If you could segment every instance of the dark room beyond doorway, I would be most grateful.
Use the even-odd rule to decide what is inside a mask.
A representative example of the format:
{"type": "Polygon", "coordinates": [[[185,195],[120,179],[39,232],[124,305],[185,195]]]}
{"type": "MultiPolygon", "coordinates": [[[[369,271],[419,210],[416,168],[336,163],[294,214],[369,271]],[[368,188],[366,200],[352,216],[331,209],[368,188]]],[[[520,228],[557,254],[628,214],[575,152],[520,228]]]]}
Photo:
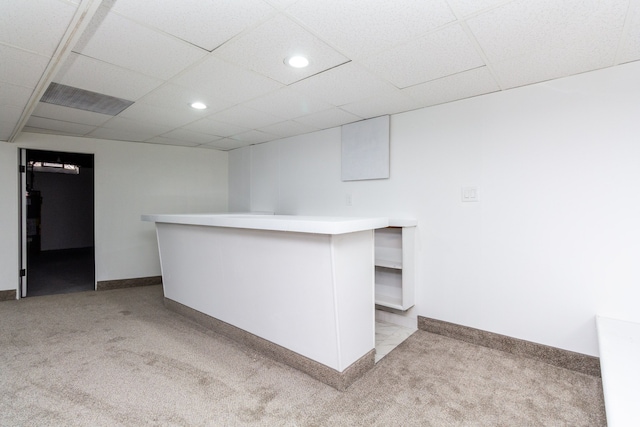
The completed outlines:
{"type": "Polygon", "coordinates": [[[94,208],[94,181],[93,154],[85,154],[47,151],[39,150],[26,150],[26,249],[26,288],[22,288],[22,296],[35,296],[93,290],[95,286],[94,208]]]}

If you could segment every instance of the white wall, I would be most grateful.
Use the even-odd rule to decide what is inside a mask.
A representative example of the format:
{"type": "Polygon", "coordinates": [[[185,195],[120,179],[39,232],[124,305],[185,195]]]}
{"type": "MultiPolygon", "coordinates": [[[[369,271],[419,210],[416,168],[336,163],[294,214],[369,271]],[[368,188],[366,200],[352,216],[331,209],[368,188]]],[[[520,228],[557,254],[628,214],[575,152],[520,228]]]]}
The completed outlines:
{"type": "Polygon", "coordinates": [[[230,200],[246,203],[229,209],[269,210],[285,214],[380,215],[417,218],[419,235],[417,304],[406,316],[422,315],[590,355],[597,355],[594,314],[607,314],[640,321],[640,199],[637,195],[640,177],[640,62],[391,116],[391,178],[387,180],[340,182],[340,130],[336,128],[234,151],[230,153],[230,200]],[[461,186],[479,185],[481,202],[461,203],[461,186]],[[346,195],[352,195],[353,206],[346,206],[346,195]]]}
{"type": "Polygon", "coordinates": [[[227,210],[228,190],[228,153],[214,150],[156,145],[25,133],[14,144],[0,143],[0,196],[2,201],[0,231],[2,238],[0,242],[0,290],[16,289],[18,262],[18,222],[17,157],[18,148],[42,149],[94,154],[96,279],[100,281],[160,275],[160,270],[154,224],[140,221],[140,215],[146,213],[223,212],[227,210]]]}
{"type": "Polygon", "coordinates": [[[0,141],[0,265],[0,290],[8,290],[17,289],[19,266],[19,234],[18,230],[19,224],[18,199],[18,174],[17,170],[18,154],[14,146],[0,141]]]}

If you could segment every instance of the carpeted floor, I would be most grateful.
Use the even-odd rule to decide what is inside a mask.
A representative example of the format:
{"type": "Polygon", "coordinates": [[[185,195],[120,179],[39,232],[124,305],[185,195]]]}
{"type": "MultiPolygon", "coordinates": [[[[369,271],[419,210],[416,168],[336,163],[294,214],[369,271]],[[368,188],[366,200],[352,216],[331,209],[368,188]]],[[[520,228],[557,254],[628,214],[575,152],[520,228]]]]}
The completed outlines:
{"type": "Polygon", "coordinates": [[[450,426],[606,426],[600,379],[531,360],[419,331],[379,362],[371,372],[342,393],[301,373],[206,330],[163,308],[161,286],[55,295],[0,302],[0,425],[8,426],[450,426]]]}

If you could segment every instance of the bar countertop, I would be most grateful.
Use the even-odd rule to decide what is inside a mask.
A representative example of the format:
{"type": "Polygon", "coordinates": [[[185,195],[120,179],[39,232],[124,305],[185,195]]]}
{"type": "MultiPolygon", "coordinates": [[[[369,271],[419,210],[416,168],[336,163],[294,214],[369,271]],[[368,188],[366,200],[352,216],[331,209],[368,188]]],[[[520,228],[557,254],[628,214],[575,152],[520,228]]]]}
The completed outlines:
{"type": "Polygon", "coordinates": [[[342,217],[320,216],[277,215],[230,213],[228,214],[146,214],[141,216],[141,220],[151,222],[206,226],[265,230],[322,234],[342,234],[388,227],[389,219],[385,217],[342,217]]]}

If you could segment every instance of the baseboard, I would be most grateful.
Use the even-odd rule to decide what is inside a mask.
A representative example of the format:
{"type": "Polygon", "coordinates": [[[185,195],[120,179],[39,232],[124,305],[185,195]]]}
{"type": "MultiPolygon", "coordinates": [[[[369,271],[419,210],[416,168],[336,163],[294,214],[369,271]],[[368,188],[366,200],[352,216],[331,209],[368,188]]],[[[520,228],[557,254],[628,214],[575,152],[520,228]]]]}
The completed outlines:
{"type": "Polygon", "coordinates": [[[0,291],[0,301],[4,301],[15,300],[16,298],[16,290],[2,290],[4,291],[0,291]]]}
{"type": "Polygon", "coordinates": [[[165,297],[164,302],[166,308],[182,315],[200,325],[223,335],[264,355],[298,370],[340,391],[344,391],[353,383],[374,367],[375,349],[373,349],[342,372],[340,372],[260,337],[165,297]]]}
{"type": "Polygon", "coordinates": [[[99,291],[128,288],[162,284],[162,276],[149,276],[151,277],[146,277],[116,280],[100,281],[97,282],[96,290],[99,291]]]}
{"type": "Polygon", "coordinates": [[[597,377],[601,377],[599,358],[553,347],[464,326],[439,320],[418,316],[418,329],[486,347],[538,360],[556,366],[597,377]]]}

